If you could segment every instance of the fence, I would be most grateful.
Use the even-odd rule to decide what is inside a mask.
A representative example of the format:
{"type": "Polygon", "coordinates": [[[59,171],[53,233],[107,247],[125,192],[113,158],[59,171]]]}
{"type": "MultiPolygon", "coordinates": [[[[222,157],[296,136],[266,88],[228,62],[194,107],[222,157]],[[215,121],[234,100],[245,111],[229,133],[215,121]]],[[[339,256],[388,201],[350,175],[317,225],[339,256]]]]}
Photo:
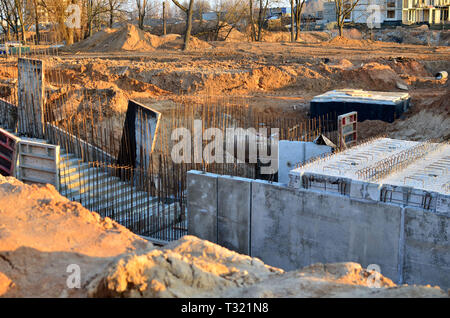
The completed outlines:
{"type": "Polygon", "coordinates": [[[103,217],[109,217],[136,233],[140,235],[161,241],[169,241],[176,240],[187,234],[186,213],[184,191],[184,186],[176,182],[182,173],[182,166],[175,167],[161,157],[157,171],[145,171],[131,167],[116,165],[109,165],[99,162],[88,163],[88,172],[84,177],[85,182],[80,182],[78,193],[71,193],[79,196],[71,198],[81,202],[85,207],[97,212],[103,217]],[[170,169],[174,178],[168,178],[168,174],[164,175],[160,169],[170,169]],[[105,177],[110,179],[105,181],[105,177]]]}

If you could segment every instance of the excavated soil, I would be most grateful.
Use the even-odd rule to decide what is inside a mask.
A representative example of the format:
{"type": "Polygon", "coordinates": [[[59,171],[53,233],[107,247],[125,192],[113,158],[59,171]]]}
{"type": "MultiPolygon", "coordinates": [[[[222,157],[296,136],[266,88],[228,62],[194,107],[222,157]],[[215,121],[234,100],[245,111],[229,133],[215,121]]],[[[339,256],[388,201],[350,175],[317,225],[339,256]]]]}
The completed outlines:
{"type": "Polygon", "coordinates": [[[377,283],[380,288],[371,288],[374,274],[354,263],[316,264],[297,271],[288,272],[266,265],[258,259],[236,253],[211,243],[188,235],[162,248],[157,247],[135,235],[108,218],[104,218],[60,196],[52,186],[35,186],[25,185],[15,179],[0,177],[0,296],[5,297],[245,297],[448,297],[447,293],[436,287],[426,286],[396,286],[390,279],[380,275],[377,283]],[[74,264],[80,267],[81,288],[69,289],[66,281],[71,281],[74,264]]]}
{"type": "MultiPolygon", "coordinates": [[[[133,24],[128,24],[120,29],[106,29],[98,32],[86,39],[63,49],[64,51],[75,52],[119,52],[124,51],[147,52],[153,52],[156,48],[167,49],[181,49],[183,46],[183,40],[181,36],[177,34],[170,34],[163,36],[158,36],[141,30],[133,24]]],[[[203,49],[211,47],[208,43],[192,36],[190,49],[203,49]]]]}
{"type": "MultiPolygon", "coordinates": [[[[392,137],[422,140],[433,138],[444,140],[448,138],[448,126],[441,126],[447,123],[448,113],[446,100],[440,103],[436,101],[449,91],[448,80],[438,80],[433,77],[439,71],[450,70],[450,48],[443,46],[428,46],[375,41],[364,39],[364,35],[356,29],[345,29],[346,38],[336,37],[330,40],[333,32],[302,32],[298,44],[282,40],[291,35],[287,32],[264,32],[263,42],[257,43],[238,38],[247,35],[236,29],[232,30],[230,42],[206,42],[193,37],[191,43],[194,49],[188,52],[181,52],[182,38],[178,33],[159,36],[142,31],[130,24],[119,30],[105,30],[65,50],[57,57],[45,57],[48,100],[54,102],[58,107],[72,113],[89,107],[90,103],[101,104],[106,116],[123,115],[127,106],[127,99],[134,99],[154,106],[161,111],[181,98],[200,101],[202,96],[231,98],[238,97],[244,100],[243,105],[253,107],[259,111],[277,116],[301,113],[304,118],[308,117],[309,101],[315,96],[333,89],[349,88],[386,91],[408,91],[413,98],[412,109],[392,124],[373,122],[361,123],[360,136],[373,136],[380,133],[386,133],[392,137]],[[148,44],[152,49],[140,50],[148,44]]],[[[17,78],[14,60],[0,60],[0,97],[8,99],[15,95],[15,85],[17,78]]],[[[227,28],[219,35],[225,38],[227,28]]]]}

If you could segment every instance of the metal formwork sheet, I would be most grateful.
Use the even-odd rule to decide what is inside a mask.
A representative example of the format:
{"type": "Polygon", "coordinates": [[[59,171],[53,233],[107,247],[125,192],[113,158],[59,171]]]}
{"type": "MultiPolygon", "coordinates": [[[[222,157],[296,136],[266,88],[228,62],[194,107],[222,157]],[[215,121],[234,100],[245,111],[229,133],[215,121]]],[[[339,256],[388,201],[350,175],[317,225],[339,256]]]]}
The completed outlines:
{"type": "Polygon", "coordinates": [[[21,139],[17,137],[3,129],[0,128],[0,174],[4,176],[14,176],[16,164],[17,156],[17,146],[21,139]]]}
{"type": "Polygon", "coordinates": [[[130,100],[128,106],[123,132],[121,144],[118,159],[118,164],[127,165],[137,168],[147,168],[149,164],[148,160],[150,153],[156,148],[156,142],[160,124],[161,117],[161,113],[149,107],[130,100]]]}
{"type": "Polygon", "coordinates": [[[358,113],[356,112],[352,112],[338,116],[338,120],[339,142],[339,147],[342,149],[357,144],[358,137],[357,133],[358,113]]]}

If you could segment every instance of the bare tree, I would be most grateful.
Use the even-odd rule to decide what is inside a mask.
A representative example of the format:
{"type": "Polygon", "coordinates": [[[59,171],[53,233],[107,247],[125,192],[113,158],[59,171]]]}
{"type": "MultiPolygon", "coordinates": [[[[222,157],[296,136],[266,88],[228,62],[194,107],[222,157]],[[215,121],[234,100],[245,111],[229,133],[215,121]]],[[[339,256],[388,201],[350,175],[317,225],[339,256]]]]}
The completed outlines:
{"type": "Polygon", "coordinates": [[[167,23],[166,18],[167,14],[166,13],[166,3],[167,2],[163,1],[163,11],[162,15],[163,23],[163,35],[166,35],[167,33],[167,23]]]}
{"type": "Polygon", "coordinates": [[[218,41],[220,36],[222,40],[226,40],[231,33],[234,28],[245,18],[247,14],[247,10],[246,1],[240,0],[226,0],[222,1],[217,1],[213,9],[216,15],[216,20],[215,24],[212,28],[208,26],[207,29],[207,33],[213,36],[208,40],[218,41]]]}
{"type": "Polygon", "coordinates": [[[258,30],[257,34],[256,41],[261,41],[262,39],[262,30],[267,19],[267,13],[269,2],[269,0],[259,0],[259,4],[258,23],[258,30]]]}
{"type": "Polygon", "coordinates": [[[339,29],[339,36],[343,36],[343,29],[345,22],[345,20],[350,18],[351,14],[351,13],[359,2],[359,0],[333,0],[335,1],[337,25],[339,29]]]}
{"type": "Polygon", "coordinates": [[[306,2],[306,0],[295,0],[295,7],[293,12],[291,13],[294,15],[296,32],[295,37],[295,41],[298,41],[300,37],[301,25],[301,19],[304,6],[306,2]]]}
{"type": "Polygon", "coordinates": [[[137,9],[138,15],[138,27],[143,30],[144,28],[144,20],[147,13],[147,0],[136,0],[137,9]]]}
{"type": "Polygon", "coordinates": [[[251,27],[250,29],[251,35],[251,41],[255,41],[256,39],[256,34],[254,22],[253,1],[255,0],[249,0],[249,14],[250,12],[249,17],[249,23],[251,27]]]}
{"type": "Polygon", "coordinates": [[[24,44],[26,43],[25,23],[25,4],[23,0],[14,0],[15,8],[20,25],[21,30],[21,34],[22,38],[21,39],[24,44]]]}
{"type": "Polygon", "coordinates": [[[40,44],[40,30],[39,9],[40,5],[38,0],[31,0],[30,4],[32,7],[30,8],[30,12],[31,12],[34,19],[35,27],[36,38],[35,39],[35,44],[38,45],[40,44]]]}
{"type": "Polygon", "coordinates": [[[291,23],[290,36],[290,40],[291,42],[295,42],[294,29],[294,25],[295,21],[294,16],[294,8],[295,10],[294,4],[294,0],[290,0],[291,14],[291,23]]]}
{"type": "Polygon", "coordinates": [[[6,25],[2,26],[8,30],[6,30],[9,38],[9,30],[12,29],[16,36],[16,40],[20,40],[24,43],[26,42],[25,25],[25,13],[26,3],[22,0],[0,0],[0,11],[2,11],[2,20],[6,25]]]}
{"type": "Polygon", "coordinates": [[[87,26],[86,29],[87,29],[84,36],[86,38],[92,36],[94,27],[94,24],[100,24],[101,22],[95,20],[99,20],[99,17],[103,14],[108,12],[109,8],[105,0],[84,0],[86,1],[85,5],[86,9],[86,21],[87,26]]]}
{"type": "Polygon", "coordinates": [[[118,17],[121,13],[125,13],[124,6],[127,2],[126,0],[107,0],[106,7],[107,5],[108,23],[108,24],[111,29],[114,23],[114,19],[118,17]]]}
{"type": "Polygon", "coordinates": [[[200,20],[200,24],[204,23],[203,22],[203,14],[206,12],[211,11],[211,6],[209,1],[207,0],[196,0],[194,4],[193,14],[193,18],[196,19],[200,20]]]}
{"type": "Polygon", "coordinates": [[[19,39],[17,21],[17,17],[15,14],[15,6],[13,0],[0,0],[0,17],[3,23],[2,22],[2,27],[7,37],[7,41],[11,41],[11,35],[10,31],[12,30],[16,35],[17,40],[19,39]]]}
{"type": "Polygon", "coordinates": [[[194,0],[189,0],[189,6],[187,7],[184,6],[176,0],[172,0],[173,3],[183,11],[186,15],[186,27],[185,31],[184,40],[183,50],[188,50],[191,35],[192,27],[192,20],[194,4],[194,0]]]}

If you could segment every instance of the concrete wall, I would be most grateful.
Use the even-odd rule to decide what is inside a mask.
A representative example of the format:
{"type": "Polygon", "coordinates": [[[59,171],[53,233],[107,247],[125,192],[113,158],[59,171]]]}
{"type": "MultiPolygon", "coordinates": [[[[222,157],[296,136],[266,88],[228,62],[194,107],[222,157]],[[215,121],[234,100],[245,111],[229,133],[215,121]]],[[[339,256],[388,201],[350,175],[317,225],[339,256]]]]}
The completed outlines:
{"type": "Polygon", "coordinates": [[[218,176],[217,175],[198,172],[188,172],[187,181],[188,187],[187,196],[188,204],[187,202],[188,210],[192,212],[188,214],[188,233],[195,233],[195,236],[214,243],[217,243],[217,229],[218,207],[217,196],[218,192],[217,183],[218,176]]]}
{"type": "Polygon", "coordinates": [[[303,163],[313,158],[329,153],[331,153],[332,149],[331,147],[323,145],[318,145],[313,142],[296,141],[292,141],[280,140],[278,146],[279,144],[278,157],[278,179],[279,183],[288,184],[290,179],[289,176],[290,171],[294,168],[296,164],[303,163]]]}
{"type": "Polygon", "coordinates": [[[371,200],[371,189],[365,189],[360,198],[311,190],[290,188],[282,184],[263,181],[189,172],[188,177],[188,198],[189,234],[216,242],[236,251],[260,258],[267,264],[289,270],[293,270],[318,262],[324,263],[353,261],[361,264],[366,268],[370,263],[379,265],[383,274],[398,283],[439,285],[443,288],[450,288],[449,274],[450,270],[449,216],[388,203],[378,202],[371,200]]]}
{"type": "Polygon", "coordinates": [[[398,275],[399,236],[401,216],[401,208],[378,204],[369,207],[367,203],[340,196],[310,191],[299,191],[281,186],[255,181],[253,185],[252,198],[252,211],[251,246],[252,256],[258,257],[272,265],[288,270],[294,270],[314,263],[323,262],[327,263],[352,261],[362,264],[365,268],[370,264],[378,264],[381,268],[384,275],[396,279],[398,275]]]}
{"type": "Polygon", "coordinates": [[[405,211],[405,230],[404,234],[405,246],[403,274],[404,281],[410,284],[424,284],[439,285],[450,289],[450,218],[438,214],[426,212],[420,209],[407,208],[405,211]]]}
{"type": "Polygon", "coordinates": [[[240,253],[249,255],[251,254],[250,245],[251,206],[252,180],[243,178],[223,176],[218,176],[218,217],[218,239],[217,244],[236,251],[240,253]]]}

